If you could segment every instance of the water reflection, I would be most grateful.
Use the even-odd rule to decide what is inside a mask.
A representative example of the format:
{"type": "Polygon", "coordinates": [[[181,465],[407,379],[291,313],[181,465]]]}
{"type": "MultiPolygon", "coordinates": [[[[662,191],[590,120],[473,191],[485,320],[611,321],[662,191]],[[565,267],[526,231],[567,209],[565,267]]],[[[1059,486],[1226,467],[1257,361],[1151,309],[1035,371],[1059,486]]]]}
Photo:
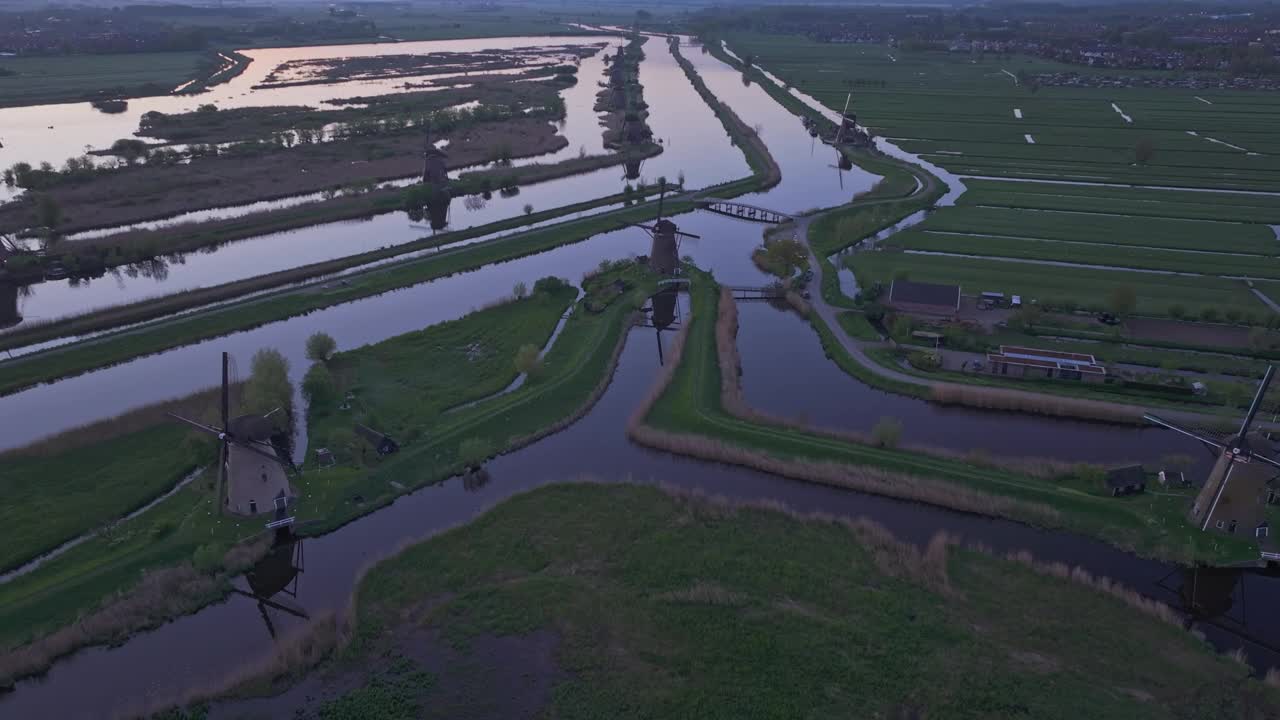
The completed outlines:
{"type": "Polygon", "coordinates": [[[304,545],[302,539],[296,536],[287,527],[277,531],[271,551],[245,574],[244,580],[249,589],[233,588],[233,592],[253,600],[269,636],[274,640],[277,636],[278,615],[282,614],[296,619],[307,620],[310,616],[306,609],[297,603],[300,577],[304,569],[304,545]]]}
{"type": "Polygon", "coordinates": [[[0,282],[0,328],[12,326],[22,321],[22,317],[19,311],[18,302],[20,290],[29,292],[24,287],[8,282],[0,282]]]}

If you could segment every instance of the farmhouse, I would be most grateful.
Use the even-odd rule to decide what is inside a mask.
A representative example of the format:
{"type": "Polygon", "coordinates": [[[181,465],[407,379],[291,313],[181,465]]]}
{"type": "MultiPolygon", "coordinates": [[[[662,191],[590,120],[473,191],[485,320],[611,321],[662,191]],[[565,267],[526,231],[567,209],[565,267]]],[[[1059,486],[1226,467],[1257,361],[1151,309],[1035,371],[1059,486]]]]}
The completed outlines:
{"type": "Polygon", "coordinates": [[[913,282],[905,280],[894,280],[890,287],[887,305],[895,311],[924,315],[954,318],[958,315],[960,303],[960,286],[913,282]]]}
{"type": "Polygon", "coordinates": [[[1106,378],[1106,369],[1097,363],[1094,356],[1080,353],[1062,352],[1017,346],[1001,345],[999,352],[988,354],[988,365],[992,374],[1010,377],[1079,380],[1090,382],[1103,382],[1106,378]]]}

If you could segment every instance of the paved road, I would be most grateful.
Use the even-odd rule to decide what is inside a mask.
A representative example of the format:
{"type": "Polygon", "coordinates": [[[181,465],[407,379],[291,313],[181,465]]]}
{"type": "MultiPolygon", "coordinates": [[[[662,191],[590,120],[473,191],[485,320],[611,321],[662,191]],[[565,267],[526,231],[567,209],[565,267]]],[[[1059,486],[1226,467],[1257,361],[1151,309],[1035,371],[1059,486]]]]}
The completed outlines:
{"type": "MultiPolygon", "coordinates": [[[[862,340],[848,335],[838,321],[838,314],[846,309],[833,306],[826,301],[821,292],[816,292],[809,298],[814,310],[853,359],[874,374],[888,380],[929,388],[949,386],[971,388],[967,385],[929,380],[881,365],[866,354],[868,349],[887,347],[887,342],[862,340]]],[[[1076,398],[1067,398],[1073,402],[1082,404],[1082,409],[1094,409],[1103,417],[1113,416],[1117,413],[1128,414],[1138,417],[1150,410],[1169,420],[1190,425],[1200,425],[1211,421],[1231,420],[1224,416],[1164,408],[1150,408],[1140,405],[1076,398]]],[[[808,250],[811,267],[820,273],[821,267],[817,254],[809,243],[809,228],[813,221],[830,212],[829,210],[797,218],[792,225],[795,238],[803,242],[808,250]]],[[[1008,394],[1016,399],[1026,399],[1030,406],[1047,396],[1042,394],[1010,388],[1002,388],[1002,394],[1008,394]]],[[[854,200],[853,205],[872,205],[900,201],[902,197],[861,201],[854,200]]],[[[931,191],[937,181],[925,173],[925,183],[913,196],[931,191]]],[[[1262,428],[1270,429],[1277,427],[1269,423],[1258,423],[1262,428]]],[[[821,287],[821,277],[817,286],[821,287]]]]}

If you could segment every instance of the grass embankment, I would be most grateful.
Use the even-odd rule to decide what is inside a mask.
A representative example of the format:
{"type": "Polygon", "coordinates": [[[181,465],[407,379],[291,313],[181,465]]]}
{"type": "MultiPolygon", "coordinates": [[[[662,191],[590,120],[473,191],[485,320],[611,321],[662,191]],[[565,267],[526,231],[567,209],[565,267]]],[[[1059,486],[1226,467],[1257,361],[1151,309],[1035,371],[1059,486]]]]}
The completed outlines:
{"type": "Polygon", "coordinates": [[[12,71],[13,75],[0,74],[0,107],[83,101],[104,95],[131,97],[167,94],[186,81],[196,78],[208,61],[209,53],[197,51],[90,55],[78,55],[0,58],[0,70],[12,71]]]}
{"type": "MultiPolygon", "coordinates": [[[[439,254],[346,278],[349,284],[337,290],[284,292],[227,305],[173,320],[43,352],[0,363],[0,396],[34,384],[77,374],[133,358],[342,303],[542,251],[655,217],[657,204],[649,203],[456,249],[442,250],[439,254]]],[[[213,288],[177,295],[164,303],[146,302],[128,306],[128,317],[117,316],[74,329],[77,334],[168,315],[287,283],[334,272],[440,243],[436,238],[425,238],[416,245],[403,245],[213,288]]],[[[691,64],[672,49],[691,83],[711,106],[749,162],[753,175],[700,190],[699,195],[727,198],[771,187],[781,179],[780,171],[762,140],[729,109],[714,97],[691,64]]],[[[640,195],[618,195],[466,231],[453,237],[455,241],[607,204],[636,199],[654,188],[644,188],[640,195]]],[[[666,204],[666,212],[674,214],[693,208],[692,202],[674,201],[666,204]]],[[[53,337],[63,337],[65,323],[59,323],[53,337]]],[[[26,345],[48,337],[23,340],[26,345]]]]}
{"type": "MultiPolygon", "coordinates": [[[[57,657],[82,646],[123,639],[131,633],[195,609],[222,596],[226,589],[226,568],[238,567],[245,554],[235,544],[262,531],[260,519],[240,520],[214,511],[213,475],[207,475],[138,516],[48,562],[29,574],[0,586],[0,648],[26,647],[0,655],[0,680],[41,669],[57,657]],[[80,615],[103,620],[67,626],[80,615]],[[192,581],[193,594],[179,593],[185,580],[192,581]],[[127,613],[116,610],[121,603],[135,608],[127,613]],[[157,587],[168,590],[158,598],[153,595],[157,587]]],[[[602,277],[609,282],[620,276],[630,287],[598,313],[587,312],[580,303],[542,362],[535,380],[512,392],[448,414],[406,416],[400,454],[379,460],[373,451],[339,452],[341,464],[317,473],[312,465],[294,482],[306,500],[299,508],[299,533],[320,535],[384,506],[401,493],[450,477],[469,464],[459,457],[464,440],[475,439],[483,452],[478,458],[515,449],[558,430],[586,412],[606,387],[634,310],[653,289],[653,280],[644,269],[629,262],[602,277]]],[[[480,311],[437,332],[430,329],[337,356],[338,366],[377,361],[402,344],[406,353],[432,340],[476,335],[497,348],[516,317],[540,317],[544,336],[566,300],[562,289],[548,299],[522,301],[527,306],[498,312],[480,311]]],[[[480,397],[466,382],[492,388],[510,376],[514,358],[493,358],[480,382],[466,353],[447,352],[435,364],[400,362],[387,369],[383,382],[421,391],[429,385],[453,387],[453,399],[480,397]]],[[[394,408],[410,408],[413,402],[386,392],[365,396],[357,389],[357,418],[397,417],[394,408]],[[378,397],[394,404],[384,407],[378,397]]],[[[309,447],[323,447],[341,425],[350,433],[352,416],[330,407],[331,417],[316,417],[309,447]]]]}
{"type": "Polygon", "coordinates": [[[188,442],[189,429],[165,416],[168,411],[199,419],[217,410],[218,392],[207,391],[182,399],[153,405],[56,436],[27,447],[0,453],[0,526],[4,527],[6,541],[0,549],[0,574],[9,571],[85,533],[101,529],[163,494],[196,468],[215,460],[208,443],[188,442]]]}
{"type": "MultiPolygon", "coordinates": [[[[474,522],[417,545],[374,567],[358,586],[352,641],[311,672],[304,686],[272,688],[302,715],[351,718],[444,716],[454,707],[482,715],[536,714],[558,717],[682,717],[717,718],[826,716],[907,717],[1164,718],[1196,708],[1239,717],[1276,707],[1278,691],[1248,677],[1247,668],[1167,621],[1170,612],[1086,575],[950,546],[940,537],[923,550],[903,543],[879,526],[669,494],[654,488],[587,484],[544,488],[509,500],[474,522]]],[[[212,707],[235,715],[237,703],[230,699],[212,707]]]]}
{"type": "MultiPolygon", "coordinates": [[[[49,323],[28,325],[0,336],[0,350],[16,348],[60,338],[96,332],[168,316],[186,310],[229,300],[245,295],[330,274],[409,253],[461,242],[609,205],[637,201],[659,192],[655,186],[638,187],[631,195],[623,193],[490,223],[472,228],[425,237],[418,240],[211,287],[181,292],[159,299],[144,300],[49,323]]],[[[226,238],[221,234],[244,232],[246,236],[316,224],[316,210],[323,210],[322,223],[344,219],[350,201],[357,204],[368,200],[371,194],[352,198],[340,198],[309,209],[305,206],[278,211],[278,219],[284,225],[264,227],[252,220],[230,219],[208,238],[226,238]]],[[[359,209],[361,215],[395,210],[402,204],[402,191],[380,197],[368,212],[359,209]]],[[[12,392],[14,388],[6,381],[0,380],[0,395],[12,392]]],[[[518,243],[527,233],[499,239],[518,243]]],[[[59,375],[49,375],[27,383],[56,379],[59,375]]],[[[0,378],[6,372],[0,368],[0,378]]]]}
{"type": "MultiPolygon", "coordinates": [[[[586,239],[597,234],[616,230],[656,216],[657,203],[646,204],[452,249],[445,249],[432,255],[346,277],[342,286],[309,285],[219,306],[209,310],[60,347],[0,363],[0,394],[9,394],[30,385],[81,373],[140,356],[251,328],[342,303],[349,302],[502,261],[510,260],[586,239]]],[[[232,297],[252,292],[263,277],[242,284],[232,297]]],[[[363,263],[378,259],[372,256],[402,253],[398,248],[395,252],[379,251],[362,255],[363,263]]],[[[667,212],[678,212],[689,208],[684,202],[667,203],[667,212]]],[[[305,268],[281,274],[307,276],[311,271],[305,268]]],[[[351,259],[333,262],[333,271],[342,269],[351,259]]],[[[207,304],[209,295],[202,295],[196,306],[207,304]]],[[[181,305],[162,314],[181,310],[181,305]]],[[[285,280],[274,280],[269,287],[285,280]]]]}
{"type": "MultiPolygon", "coordinates": [[[[302,519],[314,520],[306,532],[316,534],[332,530],[393,500],[399,493],[444,479],[481,463],[491,456],[515,450],[564,427],[589,409],[607,384],[634,311],[655,288],[655,278],[643,267],[626,261],[601,277],[622,280],[629,288],[597,313],[586,309],[595,294],[591,292],[575,306],[565,326],[530,377],[515,391],[490,398],[514,378],[514,355],[497,357],[496,347],[519,348],[509,340],[501,340],[491,319],[481,345],[496,348],[484,381],[479,381],[469,359],[447,345],[426,376],[425,365],[412,363],[377,364],[377,356],[402,357],[424,342],[437,346],[451,335],[483,332],[470,315],[463,320],[471,326],[447,324],[339,355],[340,366],[378,367],[378,382],[385,392],[357,390],[356,417],[382,419],[403,434],[395,439],[404,443],[400,453],[383,459],[354,457],[335,468],[304,476],[305,491],[315,505],[302,508],[302,519]],[[416,405],[411,401],[428,386],[439,388],[434,397],[416,405]],[[459,405],[487,398],[473,405],[459,405]]],[[[344,418],[323,408],[312,416],[313,430],[309,446],[331,445],[344,418]]],[[[550,331],[549,324],[523,338],[536,346],[550,331]]],[[[553,299],[529,310],[542,315],[553,299]]],[[[369,387],[353,382],[350,387],[369,387]]]]}
{"type": "MultiPolygon", "coordinates": [[[[1194,530],[1183,520],[1189,495],[1151,494],[1118,500],[1104,493],[1096,469],[1068,468],[1050,461],[996,462],[984,457],[956,457],[950,452],[926,448],[893,449],[894,441],[821,433],[758,417],[748,420],[728,413],[722,401],[722,358],[716,347],[717,289],[705,276],[698,276],[692,288],[693,321],[678,369],[651,408],[638,418],[640,430],[657,431],[632,436],[643,443],[707,459],[743,465],[783,475],[974,512],[1078,531],[1145,555],[1182,559],[1218,560],[1251,558],[1254,551],[1247,542],[1214,539],[1194,530]]],[[[914,392],[929,392],[929,387],[910,386],[914,392]]],[[[820,333],[828,330],[818,322],[820,333]]]]}

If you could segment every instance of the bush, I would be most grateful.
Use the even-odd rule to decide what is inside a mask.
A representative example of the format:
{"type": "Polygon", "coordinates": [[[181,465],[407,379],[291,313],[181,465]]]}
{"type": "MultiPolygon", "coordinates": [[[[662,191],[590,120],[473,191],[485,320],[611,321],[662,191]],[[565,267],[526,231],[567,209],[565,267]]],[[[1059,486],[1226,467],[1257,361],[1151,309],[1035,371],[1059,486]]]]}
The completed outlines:
{"type": "Polygon", "coordinates": [[[534,286],[534,293],[555,294],[568,287],[568,283],[564,280],[558,277],[552,276],[548,276],[538,280],[534,286]]]}
{"type": "Polygon", "coordinates": [[[908,362],[914,367],[921,370],[930,371],[938,370],[942,365],[940,356],[937,353],[925,351],[913,351],[908,356],[908,362]]]}
{"type": "Polygon", "coordinates": [[[332,375],[327,367],[320,363],[316,363],[309,370],[303,380],[302,387],[302,393],[312,410],[326,409],[336,397],[336,387],[332,375]]]}
{"type": "Polygon", "coordinates": [[[1210,307],[1202,309],[1201,315],[1201,319],[1207,322],[1217,322],[1219,318],[1219,313],[1217,309],[1210,307]]]}
{"type": "Polygon", "coordinates": [[[306,342],[306,357],[314,362],[328,362],[332,355],[336,349],[336,342],[329,334],[322,332],[316,332],[309,337],[306,342]]]}
{"type": "Polygon", "coordinates": [[[541,368],[541,360],[539,356],[539,348],[532,344],[524,344],[517,352],[514,363],[518,372],[528,375],[532,380],[539,372],[541,368]]]}
{"type": "Polygon", "coordinates": [[[875,445],[882,448],[893,448],[897,446],[901,438],[903,427],[901,421],[894,417],[884,416],[876,423],[872,430],[872,438],[875,445]]]}
{"type": "Polygon", "coordinates": [[[1184,305],[1176,304],[1169,307],[1168,313],[1173,319],[1182,320],[1187,316],[1187,311],[1184,305]]]}

